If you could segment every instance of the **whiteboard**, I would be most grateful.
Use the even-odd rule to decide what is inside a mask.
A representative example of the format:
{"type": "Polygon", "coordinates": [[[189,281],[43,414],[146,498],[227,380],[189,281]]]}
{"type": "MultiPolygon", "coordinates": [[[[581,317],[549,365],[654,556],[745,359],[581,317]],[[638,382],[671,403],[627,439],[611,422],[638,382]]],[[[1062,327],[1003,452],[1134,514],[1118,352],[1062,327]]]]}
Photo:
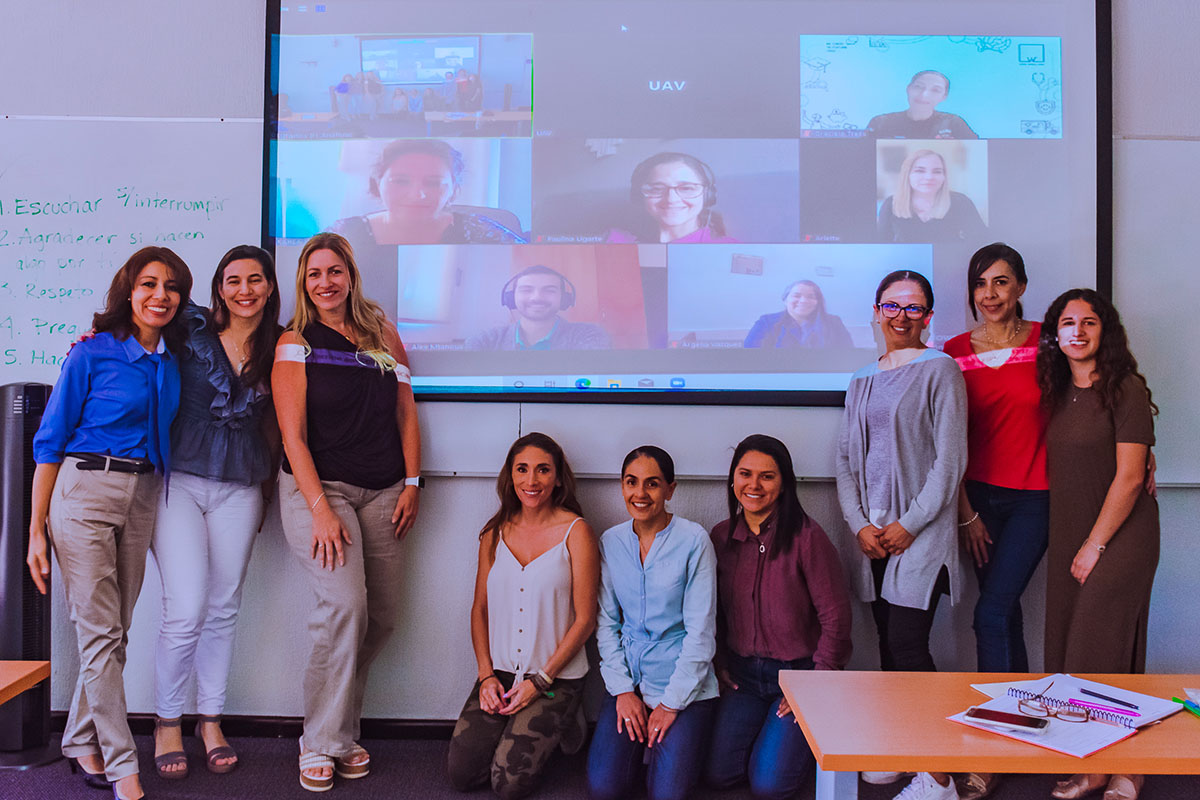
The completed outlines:
{"type": "Polygon", "coordinates": [[[193,300],[207,304],[211,275],[221,255],[236,244],[261,241],[262,121],[28,118],[0,118],[0,383],[32,381],[53,384],[71,342],[90,327],[91,315],[102,307],[113,273],[142,245],[161,245],[176,251],[193,270],[193,300]]]}

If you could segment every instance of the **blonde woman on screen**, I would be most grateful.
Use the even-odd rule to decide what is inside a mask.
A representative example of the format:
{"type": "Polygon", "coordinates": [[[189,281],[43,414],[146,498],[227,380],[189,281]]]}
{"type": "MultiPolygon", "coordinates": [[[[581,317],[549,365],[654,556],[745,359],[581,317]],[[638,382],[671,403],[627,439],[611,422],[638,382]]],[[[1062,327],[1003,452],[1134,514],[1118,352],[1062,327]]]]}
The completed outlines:
{"type": "Polygon", "coordinates": [[[914,242],[975,241],[986,232],[986,227],[976,207],[968,196],[950,189],[951,180],[944,157],[933,150],[919,149],[910,154],[901,165],[895,193],[883,202],[878,215],[878,230],[883,242],[914,242]]]}

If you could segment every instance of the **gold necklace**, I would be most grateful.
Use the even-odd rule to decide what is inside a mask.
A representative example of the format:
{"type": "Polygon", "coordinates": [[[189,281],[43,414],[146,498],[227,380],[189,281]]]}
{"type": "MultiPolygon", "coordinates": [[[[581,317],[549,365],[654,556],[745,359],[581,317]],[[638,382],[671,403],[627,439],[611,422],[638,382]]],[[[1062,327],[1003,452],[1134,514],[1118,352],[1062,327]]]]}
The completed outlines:
{"type": "Polygon", "coordinates": [[[1011,342],[1015,337],[1019,335],[1022,329],[1022,319],[1018,317],[1014,331],[1005,339],[1001,341],[995,341],[991,336],[986,323],[984,324],[983,329],[985,341],[990,345],[1002,345],[1011,342]]]}

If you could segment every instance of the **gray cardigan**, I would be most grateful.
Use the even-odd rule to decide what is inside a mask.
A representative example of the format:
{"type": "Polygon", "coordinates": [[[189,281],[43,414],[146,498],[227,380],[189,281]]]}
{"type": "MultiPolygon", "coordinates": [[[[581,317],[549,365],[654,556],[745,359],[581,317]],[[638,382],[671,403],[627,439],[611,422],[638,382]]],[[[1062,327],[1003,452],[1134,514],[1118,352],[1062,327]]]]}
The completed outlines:
{"type": "MultiPolygon", "coordinates": [[[[930,348],[899,370],[911,370],[912,381],[905,387],[892,415],[892,448],[896,462],[890,491],[892,512],[899,512],[898,521],[915,539],[906,552],[890,558],[882,585],[881,596],[894,605],[927,609],[938,574],[944,565],[949,572],[952,603],[958,601],[963,579],[957,532],[957,491],[967,464],[967,411],[964,379],[954,359],[930,348]]],[[[836,469],[839,504],[853,536],[868,524],[865,467],[867,447],[866,418],[868,400],[876,376],[882,373],[876,362],[856,372],[849,383],[837,450],[836,469]]],[[[855,545],[848,573],[860,599],[870,602],[876,599],[869,559],[855,545]]]]}

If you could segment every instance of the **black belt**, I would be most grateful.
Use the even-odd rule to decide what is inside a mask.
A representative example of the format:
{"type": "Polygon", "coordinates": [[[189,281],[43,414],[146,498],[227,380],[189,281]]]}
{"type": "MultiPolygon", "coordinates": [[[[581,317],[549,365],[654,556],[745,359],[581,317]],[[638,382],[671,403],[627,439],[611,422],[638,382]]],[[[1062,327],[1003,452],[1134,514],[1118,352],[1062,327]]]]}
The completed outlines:
{"type": "Polygon", "coordinates": [[[78,459],[76,468],[82,471],[97,471],[140,474],[146,474],[154,471],[154,465],[149,459],[116,457],[106,455],[90,453],[73,453],[65,453],[66,456],[78,459]]]}

